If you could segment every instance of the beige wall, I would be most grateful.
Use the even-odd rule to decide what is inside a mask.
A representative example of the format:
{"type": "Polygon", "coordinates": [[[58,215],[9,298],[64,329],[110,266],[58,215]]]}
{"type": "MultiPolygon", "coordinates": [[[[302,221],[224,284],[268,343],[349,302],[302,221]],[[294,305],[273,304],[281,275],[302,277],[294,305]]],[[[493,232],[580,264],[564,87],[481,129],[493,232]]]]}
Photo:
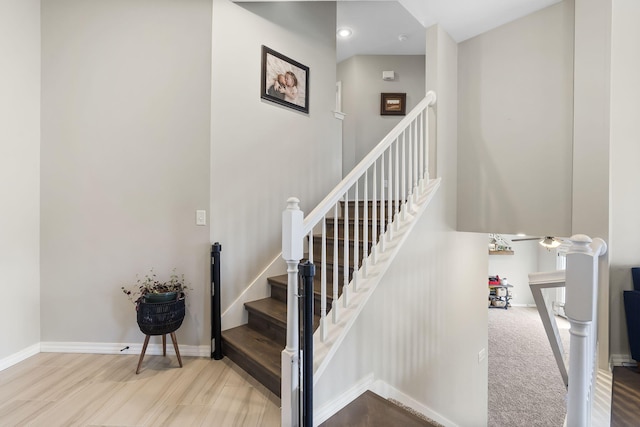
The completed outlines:
{"type": "Polygon", "coordinates": [[[459,47],[459,84],[458,229],[465,231],[493,232],[509,234],[524,233],[531,235],[570,235],[571,229],[573,83],[573,7],[571,2],[562,2],[463,42],[459,47]]]}
{"type": "Polygon", "coordinates": [[[410,111],[425,97],[425,55],[357,55],[339,63],[337,70],[337,79],[342,82],[343,95],[343,111],[346,115],[343,124],[343,175],[349,173],[357,163],[361,161],[403,117],[399,116],[380,116],[380,93],[406,93],[407,99],[406,112],[410,111]],[[395,71],[395,80],[385,82],[382,78],[382,71],[395,71]]]}
{"type": "MultiPolygon", "coordinates": [[[[281,251],[281,216],[290,195],[301,199],[301,209],[308,213],[341,179],[340,121],[334,117],[336,72],[335,51],[335,2],[232,3],[226,0],[213,0],[213,39],[211,133],[211,186],[210,190],[211,222],[211,242],[219,241],[222,245],[221,298],[224,311],[281,251]],[[260,99],[260,69],[262,44],[309,67],[309,115],[260,99]]],[[[280,274],[286,274],[286,264],[281,259],[280,274]]]]}
{"type": "Polygon", "coordinates": [[[143,337],[136,324],[134,307],[119,288],[152,268],[161,277],[167,277],[173,268],[184,274],[192,286],[186,319],[178,333],[178,341],[186,346],[207,343],[208,316],[205,310],[209,265],[209,228],[195,225],[195,209],[208,209],[209,191],[210,68],[211,64],[211,3],[207,0],[142,0],[134,2],[123,0],[89,2],[78,0],[63,0],[42,3],[42,222],[42,342],[138,343],[143,337]]]}
{"type": "Polygon", "coordinates": [[[478,353],[487,347],[487,307],[486,276],[488,259],[486,234],[459,233],[455,231],[456,156],[457,108],[456,97],[457,45],[439,26],[428,29],[427,88],[437,91],[438,167],[443,184],[403,246],[396,260],[384,277],[324,375],[315,387],[314,403],[318,408],[370,375],[416,401],[435,419],[450,425],[487,425],[487,361],[478,363],[478,353]],[[460,259],[465,260],[464,268],[460,268],[460,259]]]}
{"type": "MultiPolygon", "coordinates": [[[[610,70],[611,54],[611,1],[589,0],[575,2],[574,109],[574,143],[573,166],[572,221],[572,234],[579,233],[600,237],[612,245],[610,229],[612,225],[610,189],[613,183],[611,174],[610,151],[610,98],[611,74],[610,70]]],[[[600,276],[599,313],[600,319],[611,320],[614,324],[616,315],[610,319],[609,313],[616,313],[619,307],[613,294],[610,306],[609,286],[610,278],[609,253],[600,258],[600,276]]],[[[609,322],[601,322],[599,330],[599,363],[604,369],[609,364],[609,322]]]]}
{"type": "Polygon", "coordinates": [[[637,164],[640,152],[638,121],[640,92],[640,82],[637,75],[640,70],[640,29],[637,24],[637,20],[640,15],[640,4],[632,0],[613,0],[611,11],[612,22],[611,43],[611,134],[611,179],[610,230],[611,234],[609,259],[611,263],[610,284],[611,308],[610,343],[612,356],[619,361],[630,361],[630,357],[623,303],[623,291],[633,289],[630,268],[640,266],[640,228],[639,224],[640,212],[640,204],[637,199],[637,184],[640,180],[640,170],[637,164]]]}
{"type": "Polygon", "coordinates": [[[39,253],[40,211],[39,207],[40,183],[40,2],[36,0],[7,0],[0,3],[0,26],[3,35],[0,39],[0,95],[0,191],[2,210],[0,219],[0,288],[5,297],[0,316],[0,334],[2,341],[0,348],[0,369],[4,368],[3,359],[28,348],[37,353],[40,340],[40,280],[39,253]]]}

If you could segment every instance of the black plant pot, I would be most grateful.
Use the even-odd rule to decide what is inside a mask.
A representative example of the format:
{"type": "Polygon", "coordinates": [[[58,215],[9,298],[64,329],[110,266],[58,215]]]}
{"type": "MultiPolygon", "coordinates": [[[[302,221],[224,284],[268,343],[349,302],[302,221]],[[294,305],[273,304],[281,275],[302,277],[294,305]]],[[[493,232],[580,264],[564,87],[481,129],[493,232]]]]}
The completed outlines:
{"type": "Polygon", "coordinates": [[[185,298],[167,302],[153,303],[142,301],[139,303],[137,313],[137,322],[141,331],[147,335],[163,335],[174,332],[181,326],[185,315],[185,298]]]}

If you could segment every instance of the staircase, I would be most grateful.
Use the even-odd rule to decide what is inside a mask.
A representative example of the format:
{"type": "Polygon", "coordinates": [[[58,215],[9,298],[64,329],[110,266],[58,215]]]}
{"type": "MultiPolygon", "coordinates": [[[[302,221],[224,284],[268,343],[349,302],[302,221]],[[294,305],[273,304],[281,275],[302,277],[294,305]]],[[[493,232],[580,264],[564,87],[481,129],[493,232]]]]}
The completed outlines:
{"type": "MultiPolygon", "coordinates": [[[[435,152],[435,145],[430,145],[429,113],[437,98],[430,91],[358,164],[316,207],[306,214],[301,211],[297,197],[290,197],[282,214],[282,258],[286,265],[286,274],[273,277],[266,275],[248,287],[243,295],[256,295],[252,298],[241,296],[226,312],[234,313],[228,329],[223,332],[221,338],[223,353],[281,398],[282,426],[297,425],[298,415],[304,413],[298,404],[303,400],[307,409],[313,387],[301,388],[300,371],[301,361],[298,355],[300,339],[298,267],[306,258],[317,266],[314,279],[315,325],[319,330],[313,334],[313,351],[311,355],[313,375],[305,370],[306,379],[312,376],[314,386],[329,367],[330,363],[410,233],[437,191],[441,180],[430,175],[430,153],[435,152]],[[248,300],[265,296],[264,279],[270,284],[270,297],[252,301],[248,300]],[[248,323],[240,326],[239,317],[243,308],[248,314],[248,323]]],[[[279,264],[274,261],[267,270],[277,272],[279,264]]],[[[323,412],[320,418],[325,419],[332,414],[323,412]]]]}
{"type": "MultiPolygon", "coordinates": [[[[270,297],[244,303],[245,309],[248,313],[248,323],[222,332],[223,354],[255,378],[267,388],[279,397],[281,392],[281,353],[286,344],[287,300],[287,274],[267,278],[271,291],[270,297]]],[[[341,216],[338,221],[338,241],[334,241],[333,221],[327,222],[326,252],[333,253],[333,247],[337,242],[340,259],[342,259],[344,248],[345,223],[348,223],[348,249],[352,266],[355,242],[354,237],[355,225],[353,219],[344,220],[344,203],[341,203],[341,216]]],[[[330,260],[326,265],[327,277],[327,307],[331,307],[333,291],[333,269],[338,268],[338,295],[341,296],[344,280],[344,275],[342,266],[335,267],[330,260]]],[[[314,278],[314,331],[320,323],[321,298],[321,267],[319,261],[316,261],[316,274],[314,278]]],[[[321,236],[316,235],[313,239],[313,253],[318,254],[323,250],[321,236]]],[[[368,235],[379,229],[381,221],[368,221],[368,235]]],[[[364,253],[363,241],[359,239],[359,255],[364,253]]],[[[373,202],[369,202],[368,216],[372,217],[373,202]]],[[[363,235],[363,223],[359,222],[359,236],[363,235]]],[[[352,214],[355,205],[352,201],[349,205],[349,210],[352,214]]],[[[352,279],[353,271],[350,267],[348,281],[352,279]]],[[[359,216],[363,215],[363,206],[361,202],[359,216]]],[[[368,253],[373,245],[368,242],[368,253]]],[[[358,264],[362,263],[361,255],[358,264]]]]}

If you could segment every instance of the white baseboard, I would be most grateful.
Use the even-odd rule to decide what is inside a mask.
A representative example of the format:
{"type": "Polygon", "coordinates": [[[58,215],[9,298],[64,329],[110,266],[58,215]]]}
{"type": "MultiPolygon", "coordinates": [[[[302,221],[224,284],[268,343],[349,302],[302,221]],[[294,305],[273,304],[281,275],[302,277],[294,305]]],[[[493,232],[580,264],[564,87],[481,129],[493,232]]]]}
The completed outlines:
{"type": "Polygon", "coordinates": [[[373,383],[374,379],[373,373],[366,376],[356,383],[354,386],[331,401],[326,403],[318,408],[314,409],[313,421],[316,426],[324,422],[354,400],[363,393],[368,390],[373,383]]]}
{"type": "Polygon", "coordinates": [[[40,352],[40,343],[36,343],[18,352],[4,358],[0,359],[0,371],[4,370],[40,352]]]}
{"type": "MultiPolygon", "coordinates": [[[[72,353],[105,354],[140,354],[142,349],[143,343],[105,343],[83,342],[43,342],[39,344],[41,352],[72,353]]],[[[179,344],[179,349],[181,356],[210,357],[211,353],[210,347],[206,345],[195,346],[179,344]]],[[[147,355],[162,355],[162,347],[161,336],[156,337],[152,337],[145,353],[147,355]]],[[[170,337],[167,337],[167,354],[174,354],[173,344],[170,337]]]]}
{"type": "Polygon", "coordinates": [[[630,354],[611,354],[610,357],[610,366],[615,366],[636,365],[636,361],[631,358],[630,354]]]}
{"type": "Polygon", "coordinates": [[[398,401],[404,405],[411,408],[436,422],[441,424],[446,427],[459,427],[455,423],[409,396],[396,389],[387,383],[379,380],[375,381],[370,390],[383,397],[388,399],[390,398],[398,401]]]}

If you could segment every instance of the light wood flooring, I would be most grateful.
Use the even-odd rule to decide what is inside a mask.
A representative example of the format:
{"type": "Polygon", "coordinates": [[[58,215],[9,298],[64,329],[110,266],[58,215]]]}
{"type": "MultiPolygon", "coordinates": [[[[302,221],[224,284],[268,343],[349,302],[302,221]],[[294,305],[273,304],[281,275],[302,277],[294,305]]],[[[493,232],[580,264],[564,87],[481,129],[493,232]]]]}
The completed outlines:
{"type": "Polygon", "coordinates": [[[115,355],[41,353],[0,372],[0,426],[202,426],[280,426],[280,400],[273,394],[226,358],[218,361],[207,358],[183,357],[183,368],[179,368],[176,356],[169,352],[167,357],[146,355],[139,375],[134,374],[139,358],[135,355],[115,355]]]}

